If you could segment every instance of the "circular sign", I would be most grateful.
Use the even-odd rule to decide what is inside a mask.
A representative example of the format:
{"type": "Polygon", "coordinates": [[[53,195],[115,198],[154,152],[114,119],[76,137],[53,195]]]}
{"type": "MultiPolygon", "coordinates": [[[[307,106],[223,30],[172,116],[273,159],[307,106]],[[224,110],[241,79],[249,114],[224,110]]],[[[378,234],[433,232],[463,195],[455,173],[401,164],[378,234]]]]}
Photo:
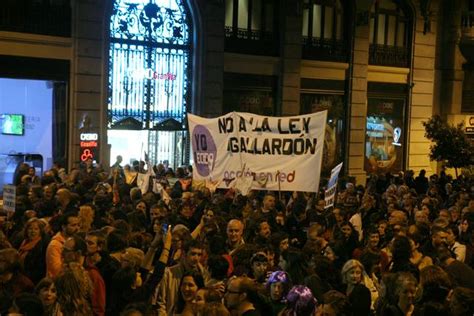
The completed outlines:
{"type": "Polygon", "coordinates": [[[209,131],[205,126],[201,125],[197,125],[192,132],[192,138],[193,154],[195,166],[197,171],[200,176],[205,177],[209,176],[215,165],[217,150],[214,140],[209,131]]]}

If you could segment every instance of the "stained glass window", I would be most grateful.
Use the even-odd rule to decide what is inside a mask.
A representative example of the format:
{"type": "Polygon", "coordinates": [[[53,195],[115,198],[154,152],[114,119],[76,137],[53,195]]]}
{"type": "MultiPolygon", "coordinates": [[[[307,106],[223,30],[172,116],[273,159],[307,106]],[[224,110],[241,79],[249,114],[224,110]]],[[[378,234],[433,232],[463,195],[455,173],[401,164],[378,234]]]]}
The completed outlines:
{"type": "Polygon", "coordinates": [[[132,118],[141,123],[143,129],[154,129],[161,121],[172,118],[183,124],[188,99],[187,94],[189,90],[190,49],[192,29],[186,6],[183,0],[115,0],[110,23],[109,105],[109,127],[113,128],[123,120],[132,118]]]}

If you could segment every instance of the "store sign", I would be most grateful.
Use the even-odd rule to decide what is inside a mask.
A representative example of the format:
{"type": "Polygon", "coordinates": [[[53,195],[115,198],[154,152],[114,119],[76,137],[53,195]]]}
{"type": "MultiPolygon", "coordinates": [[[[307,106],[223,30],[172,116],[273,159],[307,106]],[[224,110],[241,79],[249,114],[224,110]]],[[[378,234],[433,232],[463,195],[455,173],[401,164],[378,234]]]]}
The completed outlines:
{"type": "Polygon", "coordinates": [[[80,141],[81,153],[80,157],[81,161],[85,161],[89,159],[95,160],[97,153],[96,153],[98,146],[98,134],[96,133],[81,133],[80,136],[80,141]]]}
{"type": "Polygon", "coordinates": [[[167,72],[169,73],[159,73],[150,68],[146,68],[148,69],[135,69],[129,70],[129,76],[135,79],[139,80],[143,79],[154,80],[176,80],[177,75],[167,72]]]}

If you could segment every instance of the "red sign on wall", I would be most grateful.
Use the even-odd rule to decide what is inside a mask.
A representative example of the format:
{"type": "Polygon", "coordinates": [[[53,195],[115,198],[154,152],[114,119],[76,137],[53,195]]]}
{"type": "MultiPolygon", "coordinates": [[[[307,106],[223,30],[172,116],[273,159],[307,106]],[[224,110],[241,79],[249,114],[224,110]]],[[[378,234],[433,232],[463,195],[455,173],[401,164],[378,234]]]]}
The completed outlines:
{"type": "Polygon", "coordinates": [[[81,153],[80,157],[81,161],[85,161],[89,159],[96,160],[97,155],[98,143],[98,134],[96,133],[81,133],[80,136],[80,143],[81,153]]]}

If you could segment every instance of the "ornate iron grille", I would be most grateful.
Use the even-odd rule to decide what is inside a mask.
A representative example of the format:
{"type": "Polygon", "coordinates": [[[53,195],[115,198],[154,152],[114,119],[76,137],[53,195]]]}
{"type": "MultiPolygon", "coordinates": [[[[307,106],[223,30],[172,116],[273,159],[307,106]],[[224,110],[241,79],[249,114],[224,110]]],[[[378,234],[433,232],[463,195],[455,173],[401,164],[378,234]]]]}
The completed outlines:
{"type": "Polygon", "coordinates": [[[146,149],[153,163],[167,161],[174,168],[189,161],[189,150],[181,145],[186,141],[185,120],[190,89],[192,26],[185,0],[115,0],[110,23],[110,42],[108,117],[109,129],[137,130],[146,129],[148,132],[146,149]]]}
{"type": "Polygon", "coordinates": [[[302,53],[303,59],[313,59],[330,61],[345,62],[347,61],[347,48],[346,41],[342,40],[331,39],[315,38],[303,37],[303,42],[302,53]]]}
{"type": "Polygon", "coordinates": [[[134,119],[138,128],[151,129],[164,120],[172,118],[183,124],[187,105],[189,86],[190,37],[191,27],[183,0],[117,0],[114,5],[110,24],[111,40],[110,48],[109,99],[108,111],[110,128],[119,128],[120,122],[126,119],[134,119]]]}
{"type": "Polygon", "coordinates": [[[397,67],[409,67],[409,55],[410,55],[408,47],[402,47],[383,45],[371,44],[369,50],[369,63],[373,65],[381,65],[397,67]]]}

